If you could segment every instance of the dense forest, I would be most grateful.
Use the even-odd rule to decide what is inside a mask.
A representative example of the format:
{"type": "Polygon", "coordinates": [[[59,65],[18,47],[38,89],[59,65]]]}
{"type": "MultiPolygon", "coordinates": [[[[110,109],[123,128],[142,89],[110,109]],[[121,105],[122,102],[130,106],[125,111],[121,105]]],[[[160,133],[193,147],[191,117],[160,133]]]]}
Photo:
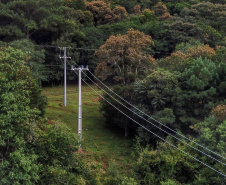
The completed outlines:
{"type": "MultiPolygon", "coordinates": [[[[226,180],[225,156],[226,152],[226,17],[226,0],[189,0],[185,1],[173,0],[105,0],[101,1],[83,0],[0,0],[0,7],[0,184],[120,184],[124,185],[149,184],[225,184],[226,180]],[[42,86],[58,85],[63,84],[63,66],[59,56],[63,56],[63,47],[67,47],[67,55],[71,57],[67,65],[88,65],[91,73],[87,72],[86,79],[91,78],[104,88],[103,83],[110,87],[116,94],[111,94],[115,98],[122,98],[117,102],[105,93],[100,103],[100,110],[106,119],[106,124],[114,126],[123,131],[126,137],[137,138],[135,153],[137,160],[127,177],[123,176],[106,180],[97,178],[81,159],[74,152],[78,150],[76,135],[64,124],[59,121],[53,125],[45,123],[45,109],[48,100],[41,92],[42,86]],[[111,103],[130,116],[126,117],[113,107],[107,101],[111,103]],[[199,161],[185,155],[181,151],[188,153],[199,161]],[[200,154],[192,148],[204,151],[200,154]],[[124,107],[125,100],[130,103],[124,107]],[[139,126],[137,121],[147,129],[139,126]],[[175,135],[181,139],[175,139],[175,135]]],[[[72,81],[76,78],[73,72],[68,69],[67,78],[72,81]]]]}

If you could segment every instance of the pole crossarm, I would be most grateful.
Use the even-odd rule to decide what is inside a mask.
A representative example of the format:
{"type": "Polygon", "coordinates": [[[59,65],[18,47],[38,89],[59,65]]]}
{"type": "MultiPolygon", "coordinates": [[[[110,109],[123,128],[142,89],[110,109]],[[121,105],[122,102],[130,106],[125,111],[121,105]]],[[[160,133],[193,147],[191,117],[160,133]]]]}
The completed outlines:
{"type": "Polygon", "coordinates": [[[81,67],[75,68],[74,67],[72,64],[71,69],[71,70],[75,71],[73,70],[85,70],[89,71],[89,69],[87,65],[85,69],[83,65],[81,67]]]}
{"type": "Polygon", "coordinates": [[[82,133],[82,101],[81,86],[81,72],[84,70],[89,70],[87,65],[85,69],[84,66],[78,67],[80,68],[75,68],[72,66],[71,65],[71,70],[78,70],[79,72],[79,80],[78,78],[79,86],[79,94],[78,109],[78,135],[79,147],[81,147],[82,133]]]}
{"type": "MultiPolygon", "coordinates": [[[[71,59],[71,57],[67,57],[66,54],[66,47],[63,47],[64,52],[64,56],[59,55],[60,60],[61,59],[63,58],[67,58],[71,59]]],[[[61,49],[61,48],[60,47],[60,49],[61,49]]]]}

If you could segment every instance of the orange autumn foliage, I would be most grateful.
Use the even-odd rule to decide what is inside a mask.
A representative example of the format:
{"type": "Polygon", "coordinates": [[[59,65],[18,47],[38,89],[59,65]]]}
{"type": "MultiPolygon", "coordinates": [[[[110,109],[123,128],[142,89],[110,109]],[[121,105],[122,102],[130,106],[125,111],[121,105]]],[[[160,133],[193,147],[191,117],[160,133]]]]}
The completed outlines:
{"type": "Polygon", "coordinates": [[[216,107],[212,109],[212,114],[216,117],[218,121],[222,122],[222,121],[226,120],[226,105],[220,105],[216,106],[216,107]]]}
{"type": "Polygon", "coordinates": [[[215,55],[215,50],[208,45],[203,45],[205,46],[199,46],[194,48],[190,48],[187,52],[187,56],[190,57],[196,58],[200,56],[206,57],[210,57],[214,55],[215,55]]]}
{"type": "Polygon", "coordinates": [[[209,58],[215,55],[215,50],[208,45],[203,45],[205,46],[199,46],[193,47],[184,52],[181,51],[177,51],[171,54],[170,56],[166,57],[165,64],[167,66],[172,69],[176,70],[183,71],[183,70],[186,66],[190,64],[191,60],[191,59],[195,59],[201,56],[202,57],[207,57],[209,58]]]}
{"type": "Polygon", "coordinates": [[[154,11],[156,16],[158,17],[159,21],[168,20],[172,20],[172,17],[168,11],[167,7],[166,6],[166,5],[161,2],[157,3],[154,7],[154,11]]]}
{"type": "Polygon", "coordinates": [[[116,6],[113,10],[113,21],[116,22],[117,22],[124,19],[128,19],[128,16],[125,8],[120,6],[116,6]]]}
{"type": "Polygon", "coordinates": [[[141,13],[141,6],[139,5],[135,5],[132,10],[132,13],[136,15],[141,13]]]}
{"type": "Polygon", "coordinates": [[[129,29],[126,35],[110,36],[106,43],[100,47],[100,49],[95,52],[96,56],[98,57],[100,62],[98,64],[95,72],[98,77],[103,81],[108,79],[112,77],[117,82],[127,83],[130,78],[136,78],[137,75],[139,75],[139,71],[143,70],[152,64],[153,65],[155,64],[155,60],[151,55],[147,54],[143,51],[147,46],[153,45],[152,37],[141,32],[133,30],[134,29],[129,29]]]}
{"type": "Polygon", "coordinates": [[[100,24],[104,24],[110,22],[113,16],[113,13],[110,7],[110,5],[105,3],[106,2],[100,1],[93,1],[89,2],[86,2],[85,4],[87,8],[93,15],[94,19],[97,23],[98,25],[100,24]]]}
{"type": "Polygon", "coordinates": [[[129,18],[128,16],[125,8],[120,6],[116,6],[113,10],[111,9],[110,4],[103,1],[93,1],[89,2],[86,2],[85,4],[88,10],[93,14],[94,20],[96,23],[96,25],[104,24],[108,23],[117,22],[123,19],[127,19],[129,18]]]}

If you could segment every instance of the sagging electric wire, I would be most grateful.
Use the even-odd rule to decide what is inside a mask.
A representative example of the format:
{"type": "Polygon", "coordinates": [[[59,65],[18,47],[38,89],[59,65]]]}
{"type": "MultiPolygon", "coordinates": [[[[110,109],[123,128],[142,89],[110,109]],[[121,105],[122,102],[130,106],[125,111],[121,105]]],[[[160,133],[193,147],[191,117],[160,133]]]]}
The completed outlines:
{"type": "MultiPolygon", "coordinates": [[[[205,163],[196,158],[179,148],[168,141],[164,139],[144,126],[142,125],[138,122],[129,116],[114,105],[107,100],[92,87],[84,80],[82,79],[83,82],[87,85],[99,96],[105,101],[125,116],[134,122],[147,131],[151,133],[163,141],[167,143],[173,147],[177,149],[185,154],[190,157],[207,167],[221,175],[225,177],[226,177],[226,175],[223,173],[219,171],[205,163]]],[[[75,71],[74,72],[78,75],[75,71]]]]}
{"type": "Polygon", "coordinates": [[[82,71],[89,80],[93,83],[99,88],[107,94],[108,94],[108,96],[115,100],[117,102],[128,110],[130,111],[136,115],[150,124],[164,132],[174,138],[190,147],[199,152],[216,161],[224,165],[226,165],[225,163],[213,157],[198,149],[194,147],[182,140],[173,135],[159,127],[155,125],[155,124],[144,118],[140,115],[135,112],[120,102],[112,96],[97,84],[91,79],[82,71]]]}
{"type": "Polygon", "coordinates": [[[195,144],[212,153],[224,159],[226,159],[226,158],[215,152],[211,150],[206,147],[205,147],[198,143],[185,136],[182,134],[181,134],[167,126],[163,124],[157,120],[145,113],[139,109],[135,106],[131,104],[131,103],[124,99],[119,95],[112,90],[100,80],[92,73],[89,70],[89,73],[103,85],[110,91],[122,100],[131,106],[135,109],[149,118],[155,121],[166,128],[175,133],[186,139],[195,144]]]}
{"type": "MultiPolygon", "coordinates": [[[[64,48],[70,49],[80,50],[95,51],[99,49],[96,49],[88,48],[74,47],[69,46],[64,48]]],[[[64,47],[59,46],[49,45],[33,45],[37,47],[50,48],[62,48],[64,47]]]]}

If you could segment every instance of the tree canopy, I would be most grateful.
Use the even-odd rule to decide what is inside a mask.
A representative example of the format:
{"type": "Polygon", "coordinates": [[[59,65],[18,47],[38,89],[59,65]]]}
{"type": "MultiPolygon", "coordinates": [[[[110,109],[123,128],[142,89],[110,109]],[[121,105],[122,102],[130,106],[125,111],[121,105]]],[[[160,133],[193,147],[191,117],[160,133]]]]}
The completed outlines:
{"type": "MultiPolygon", "coordinates": [[[[226,4],[225,0],[190,0],[186,1],[170,0],[63,0],[1,0],[0,5],[0,153],[0,184],[98,184],[101,177],[93,177],[91,173],[75,154],[77,150],[75,136],[69,128],[59,121],[55,122],[45,120],[45,108],[47,104],[47,98],[41,94],[41,85],[58,85],[63,83],[63,64],[59,57],[62,56],[62,47],[67,47],[67,56],[71,57],[67,64],[88,65],[91,71],[114,91],[129,103],[128,108],[113,100],[104,92],[103,97],[127,114],[127,118],[102,99],[100,101],[100,111],[106,119],[107,124],[117,127],[116,131],[125,130],[125,136],[138,137],[140,149],[136,154],[138,158],[133,167],[131,177],[110,184],[219,184],[225,183],[225,178],[189,159],[184,160],[184,156],[177,150],[168,146],[158,138],[130,120],[130,117],[182,150],[187,152],[223,173],[226,168],[202,155],[196,153],[157,128],[147,123],[150,119],[161,128],[161,123],[170,128],[196,141],[201,143],[225,157],[225,130],[226,80],[226,4]]],[[[74,72],[68,71],[67,76],[70,82],[75,79],[74,72]]]]}
{"type": "Polygon", "coordinates": [[[99,59],[100,63],[98,63],[96,70],[96,75],[104,81],[113,77],[114,81],[120,83],[126,84],[135,79],[149,66],[154,65],[154,58],[149,54],[145,52],[145,48],[153,44],[152,38],[149,36],[141,32],[133,30],[134,29],[129,29],[126,35],[111,36],[104,45],[103,44],[97,52],[96,50],[96,54],[99,59]]]}

